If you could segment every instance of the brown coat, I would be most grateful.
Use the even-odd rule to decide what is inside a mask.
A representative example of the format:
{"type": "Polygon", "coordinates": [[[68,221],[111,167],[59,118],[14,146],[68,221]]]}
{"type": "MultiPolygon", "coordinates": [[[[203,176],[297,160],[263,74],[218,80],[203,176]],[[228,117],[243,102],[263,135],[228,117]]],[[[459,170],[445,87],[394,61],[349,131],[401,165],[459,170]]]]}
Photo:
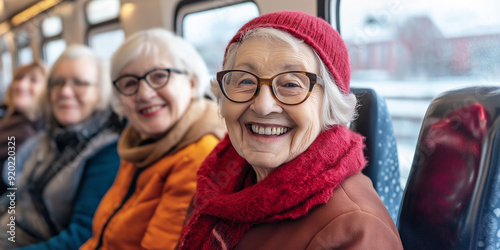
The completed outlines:
{"type": "Polygon", "coordinates": [[[236,249],[324,249],[403,249],[398,231],[387,210],[374,189],[369,178],[360,173],[346,179],[334,191],[332,197],[327,203],[312,210],[307,216],[294,220],[290,220],[269,224],[263,224],[255,226],[248,231],[240,242],[236,249]]]}

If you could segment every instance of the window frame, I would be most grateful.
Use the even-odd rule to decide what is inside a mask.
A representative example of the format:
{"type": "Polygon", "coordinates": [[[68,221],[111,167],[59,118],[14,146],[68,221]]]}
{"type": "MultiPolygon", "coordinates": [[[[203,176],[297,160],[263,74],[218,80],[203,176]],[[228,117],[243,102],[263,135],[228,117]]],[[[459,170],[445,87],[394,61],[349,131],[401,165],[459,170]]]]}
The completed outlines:
{"type": "Polygon", "coordinates": [[[90,23],[87,11],[88,5],[94,0],[88,0],[84,5],[84,14],[85,20],[87,27],[85,33],[84,40],[85,44],[91,48],[92,48],[90,44],[90,40],[92,36],[93,35],[119,29],[123,29],[120,18],[120,12],[116,18],[111,19],[101,22],[93,24],[90,23]]]}
{"type": "MultiPolygon", "coordinates": [[[[30,49],[31,53],[32,61],[36,60],[35,59],[33,53],[33,48],[31,46],[27,45],[24,46],[20,47],[17,47],[16,45],[16,68],[18,68],[26,63],[21,63],[20,56],[20,52],[24,49],[30,49]]],[[[26,62],[28,63],[30,62],[26,62]]]]}
{"type": "Polygon", "coordinates": [[[329,23],[332,23],[331,16],[332,16],[330,12],[333,2],[335,1],[335,26],[334,28],[339,32],[337,33],[341,34],[340,23],[340,4],[341,0],[321,0],[317,0],[317,15],[324,20],[329,23]]]}
{"type": "Polygon", "coordinates": [[[0,93],[2,93],[2,96],[0,96],[0,103],[3,103],[4,101],[5,92],[11,83],[13,78],[13,71],[14,67],[13,58],[10,48],[10,47],[4,37],[0,37],[0,57],[1,63],[0,61],[1,66],[0,73],[1,71],[2,75],[0,79],[0,93]],[[4,64],[3,57],[5,53],[9,53],[8,54],[10,58],[10,70],[6,71],[6,65],[4,64]]]}
{"type": "Polygon", "coordinates": [[[107,24],[103,25],[100,25],[87,30],[86,35],[85,43],[91,48],[92,48],[90,41],[91,41],[92,36],[99,34],[117,30],[123,30],[123,28],[119,22],[109,22],[111,23],[103,22],[107,24]]]}
{"type": "Polygon", "coordinates": [[[34,52],[32,47],[31,44],[32,40],[29,36],[29,32],[25,29],[24,28],[20,30],[18,30],[15,34],[14,44],[15,50],[15,54],[14,56],[15,60],[15,64],[13,68],[17,68],[21,66],[22,66],[20,58],[20,53],[22,49],[28,48],[31,50],[32,60],[36,60],[34,56],[34,52]],[[20,38],[18,37],[22,35],[26,35],[27,36],[26,40],[21,42],[20,38]]]}
{"type": "MultiPolygon", "coordinates": [[[[65,49],[60,53],[64,52],[64,51],[68,46],[67,42],[62,37],[51,37],[50,39],[46,39],[42,45],[41,50],[42,50],[42,54],[41,52],[43,58],[42,58],[45,65],[50,66],[48,61],[48,57],[46,54],[46,48],[45,46],[49,44],[49,43],[54,41],[61,40],[65,42],[66,46],[65,49]]],[[[60,55],[57,57],[58,58],[60,55]]]]}
{"type": "Polygon", "coordinates": [[[255,1],[251,0],[231,0],[233,1],[221,0],[208,1],[198,0],[181,0],[177,5],[175,11],[173,23],[174,25],[174,33],[175,33],[183,38],[183,21],[186,16],[190,14],[222,8],[245,3],[250,2],[254,4],[257,8],[259,13],[261,13],[259,6],[255,1]]]}
{"type": "MultiPolygon", "coordinates": [[[[46,54],[45,48],[47,44],[53,41],[60,40],[64,40],[63,35],[65,28],[63,20],[62,22],[62,17],[59,15],[52,15],[45,18],[49,18],[54,16],[58,16],[61,20],[61,31],[59,34],[51,36],[45,37],[43,31],[43,25],[40,25],[41,42],[40,51],[41,49],[40,54],[44,63],[47,64],[47,58],[48,58],[46,54]]],[[[41,23],[43,23],[44,19],[41,23]]]]}

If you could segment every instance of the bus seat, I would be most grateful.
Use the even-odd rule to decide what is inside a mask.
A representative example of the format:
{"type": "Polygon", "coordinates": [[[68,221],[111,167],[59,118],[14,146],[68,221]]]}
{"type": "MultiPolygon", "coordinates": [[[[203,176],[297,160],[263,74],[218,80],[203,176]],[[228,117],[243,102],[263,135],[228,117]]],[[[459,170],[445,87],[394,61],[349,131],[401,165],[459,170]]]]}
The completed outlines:
{"type": "Polygon", "coordinates": [[[398,226],[404,249],[500,249],[500,87],[472,87],[443,93],[432,101],[425,115],[418,140],[415,154],[402,202],[398,226]]]}
{"type": "Polygon", "coordinates": [[[393,129],[392,120],[389,114],[385,100],[372,89],[364,88],[351,88],[351,92],[355,94],[358,100],[358,116],[356,120],[351,123],[351,129],[359,133],[365,137],[366,148],[364,152],[368,162],[367,166],[363,169],[363,173],[371,179],[376,190],[396,224],[397,221],[402,193],[400,182],[400,174],[396,140],[393,129]]]}

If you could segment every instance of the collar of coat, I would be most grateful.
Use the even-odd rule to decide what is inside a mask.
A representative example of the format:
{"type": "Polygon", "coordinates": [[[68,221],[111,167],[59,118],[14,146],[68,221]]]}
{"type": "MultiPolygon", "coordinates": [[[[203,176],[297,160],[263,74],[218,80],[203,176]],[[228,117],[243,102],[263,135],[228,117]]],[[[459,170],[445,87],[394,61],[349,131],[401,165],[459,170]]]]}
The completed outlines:
{"type": "Polygon", "coordinates": [[[207,134],[212,134],[221,140],[225,133],[225,128],[218,114],[218,107],[214,102],[202,99],[193,101],[184,114],[170,129],[164,136],[159,139],[148,138],[141,140],[140,135],[135,128],[129,125],[123,132],[118,144],[118,153],[121,159],[135,164],[139,168],[148,166],[159,160],[166,155],[172,154],[197,141],[207,134]]]}

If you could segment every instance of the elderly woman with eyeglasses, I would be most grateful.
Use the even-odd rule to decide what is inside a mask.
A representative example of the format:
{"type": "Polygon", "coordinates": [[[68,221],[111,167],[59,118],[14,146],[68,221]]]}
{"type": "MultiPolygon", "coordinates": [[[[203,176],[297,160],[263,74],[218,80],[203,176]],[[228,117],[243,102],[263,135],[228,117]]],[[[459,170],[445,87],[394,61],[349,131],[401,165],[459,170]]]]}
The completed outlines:
{"type": "Polygon", "coordinates": [[[214,86],[229,135],[221,141],[200,167],[193,210],[181,236],[178,249],[402,249],[399,234],[387,210],[374,189],[370,180],[359,171],[365,166],[363,138],[346,127],[355,114],[356,99],[349,91],[350,71],[348,53],[344,44],[338,33],[324,20],[304,13],[283,11],[264,15],[253,19],[239,30],[227,47],[222,71],[217,74],[218,86],[214,86]]]}
{"type": "Polygon", "coordinates": [[[196,182],[196,172],[204,159],[225,134],[225,129],[219,116],[215,102],[204,99],[209,83],[207,76],[207,69],[201,57],[190,44],[168,31],[159,28],[139,32],[129,37],[113,55],[111,75],[114,80],[114,109],[129,120],[129,125],[124,131],[119,141],[118,150],[122,163],[115,182],[103,199],[95,215],[93,225],[93,237],[79,249],[173,249],[178,241],[187,210],[195,190],[196,182]]]}
{"type": "Polygon", "coordinates": [[[30,156],[24,161],[16,161],[16,168],[22,168],[20,174],[16,175],[9,191],[9,207],[0,219],[2,227],[0,248],[8,249],[27,246],[22,249],[76,249],[91,236],[91,227],[93,215],[101,199],[112,184],[119,167],[119,159],[116,148],[119,135],[123,125],[112,112],[110,102],[111,86],[105,63],[88,47],[81,45],[73,45],[68,47],[56,61],[49,72],[47,90],[43,97],[42,107],[46,108],[48,123],[47,129],[28,140],[19,150],[30,156]]]}

